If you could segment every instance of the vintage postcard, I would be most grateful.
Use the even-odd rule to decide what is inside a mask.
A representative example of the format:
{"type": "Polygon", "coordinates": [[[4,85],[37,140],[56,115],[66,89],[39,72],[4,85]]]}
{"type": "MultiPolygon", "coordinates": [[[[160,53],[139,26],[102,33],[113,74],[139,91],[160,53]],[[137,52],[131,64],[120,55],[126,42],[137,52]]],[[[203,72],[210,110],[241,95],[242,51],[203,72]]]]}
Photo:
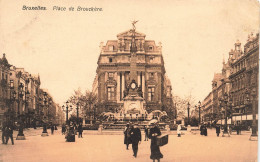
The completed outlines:
{"type": "Polygon", "coordinates": [[[211,161],[224,162],[234,161],[253,162],[258,160],[258,125],[259,81],[259,2],[255,0],[143,0],[136,1],[120,0],[0,0],[0,123],[2,144],[0,146],[0,162],[36,162],[40,161],[67,162],[146,162],[150,161],[173,162],[207,162],[211,161]]]}

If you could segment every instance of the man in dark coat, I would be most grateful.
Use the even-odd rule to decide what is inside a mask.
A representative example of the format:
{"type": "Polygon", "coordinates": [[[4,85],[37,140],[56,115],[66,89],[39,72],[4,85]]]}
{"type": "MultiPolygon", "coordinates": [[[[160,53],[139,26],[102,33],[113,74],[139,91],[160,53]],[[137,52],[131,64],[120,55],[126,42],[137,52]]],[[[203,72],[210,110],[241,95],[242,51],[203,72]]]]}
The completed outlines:
{"type": "Polygon", "coordinates": [[[204,125],[202,124],[200,128],[200,135],[203,135],[204,125]]]}
{"type": "Polygon", "coordinates": [[[54,132],[54,125],[51,125],[51,134],[55,133],[54,132]]]}
{"type": "Polygon", "coordinates": [[[145,140],[143,141],[148,141],[148,130],[147,126],[144,126],[145,136],[145,140]]]}
{"type": "Polygon", "coordinates": [[[203,130],[203,135],[206,136],[207,136],[207,127],[208,126],[204,125],[203,130]]]}
{"type": "Polygon", "coordinates": [[[8,144],[9,136],[11,139],[12,145],[14,145],[13,136],[13,129],[12,125],[8,125],[8,127],[6,127],[6,144],[8,144]]]}
{"type": "Polygon", "coordinates": [[[216,125],[216,133],[219,138],[220,130],[220,126],[218,125],[216,125]]]}
{"type": "Polygon", "coordinates": [[[138,144],[141,143],[141,132],[139,128],[137,126],[139,125],[135,124],[133,128],[133,130],[132,128],[130,132],[132,144],[133,154],[134,152],[133,156],[136,157],[137,157],[138,148],[138,144]]]}
{"type": "Polygon", "coordinates": [[[159,127],[158,128],[157,123],[152,123],[152,127],[153,126],[150,130],[149,137],[151,140],[151,144],[150,149],[151,147],[151,152],[150,159],[151,159],[155,162],[155,159],[159,160],[157,161],[159,162],[161,157],[162,159],[163,157],[163,156],[158,145],[157,144],[157,136],[160,136],[161,134],[159,127]]]}
{"type": "Polygon", "coordinates": [[[130,124],[127,124],[124,131],[124,144],[126,144],[126,148],[128,151],[128,147],[130,143],[131,144],[130,129],[131,131],[130,124]]]}
{"type": "Polygon", "coordinates": [[[81,123],[78,127],[78,133],[79,131],[78,138],[84,138],[82,136],[83,128],[81,123]]]}
{"type": "Polygon", "coordinates": [[[5,144],[6,139],[5,141],[6,135],[6,125],[7,124],[3,123],[2,130],[2,144],[5,144]]]}
{"type": "Polygon", "coordinates": [[[62,134],[65,134],[66,130],[66,127],[64,123],[62,126],[62,134]]]}

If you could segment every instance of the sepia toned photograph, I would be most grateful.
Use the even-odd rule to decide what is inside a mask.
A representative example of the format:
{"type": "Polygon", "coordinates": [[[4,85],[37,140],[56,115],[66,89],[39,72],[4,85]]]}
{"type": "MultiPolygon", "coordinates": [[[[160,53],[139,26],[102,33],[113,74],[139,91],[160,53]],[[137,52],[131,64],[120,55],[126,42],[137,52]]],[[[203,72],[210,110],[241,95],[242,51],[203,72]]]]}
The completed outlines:
{"type": "Polygon", "coordinates": [[[0,0],[0,134],[2,141],[0,145],[0,162],[145,162],[258,162],[259,50],[260,5],[258,0],[141,0],[137,1],[119,0],[0,0]]]}

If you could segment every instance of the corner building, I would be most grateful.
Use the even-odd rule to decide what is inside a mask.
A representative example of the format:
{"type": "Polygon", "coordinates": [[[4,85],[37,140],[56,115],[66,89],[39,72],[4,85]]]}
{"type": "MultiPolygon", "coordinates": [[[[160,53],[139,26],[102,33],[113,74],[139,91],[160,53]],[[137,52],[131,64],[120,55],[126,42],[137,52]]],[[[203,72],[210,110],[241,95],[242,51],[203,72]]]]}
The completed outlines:
{"type": "Polygon", "coordinates": [[[172,87],[170,82],[166,75],[162,53],[162,47],[160,42],[157,46],[154,40],[145,40],[146,35],[138,32],[135,33],[135,38],[134,42],[136,47],[136,56],[133,65],[133,58],[131,58],[131,52],[132,34],[131,30],[126,31],[117,35],[117,40],[109,40],[105,45],[101,41],[100,48],[101,52],[97,62],[98,66],[96,72],[96,76],[94,80],[92,92],[98,96],[97,112],[116,112],[123,107],[123,100],[126,95],[126,91],[130,85],[131,81],[131,77],[130,72],[135,75],[137,85],[140,93],[144,100],[144,107],[148,113],[154,110],[159,110],[168,112],[172,111],[173,107],[172,100],[172,92],[171,94],[172,87]]]}

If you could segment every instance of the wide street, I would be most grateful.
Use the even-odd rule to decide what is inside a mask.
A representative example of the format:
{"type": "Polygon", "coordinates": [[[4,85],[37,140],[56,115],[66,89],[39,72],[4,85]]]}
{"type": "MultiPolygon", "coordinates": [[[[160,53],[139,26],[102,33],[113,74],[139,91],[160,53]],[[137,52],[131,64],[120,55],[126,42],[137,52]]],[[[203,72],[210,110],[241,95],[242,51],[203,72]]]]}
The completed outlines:
{"type": "MultiPolygon", "coordinates": [[[[120,131],[108,133],[110,132],[99,135],[94,131],[83,131],[83,138],[76,138],[76,142],[65,142],[64,135],[61,135],[60,128],[56,131],[54,135],[49,135],[48,137],[41,137],[42,130],[39,127],[37,130],[29,129],[24,131],[27,140],[14,140],[15,145],[11,145],[10,140],[8,145],[0,144],[0,162],[19,161],[30,162],[43,161],[74,161],[72,162],[81,161],[86,161],[101,162],[105,161],[110,162],[119,162],[128,161],[143,162],[150,161],[150,141],[142,141],[141,146],[140,144],[137,158],[133,158],[131,147],[127,151],[123,142],[123,135],[120,131]]],[[[199,135],[198,131],[196,135],[187,133],[180,138],[178,138],[175,131],[171,132],[174,134],[169,136],[169,143],[161,148],[161,151],[165,157],[160,162],[185,161],[239,161],[244,162],[257,161],[257,141],[249,141],[250,132],[242,132],[242,135],[233,135],[230,137],[216,137],[215,133],[215,129],[208,129],[208,135],[207,137],[199,135]]],[[[14,134],[15,138],[17,133],[15,130],[14,134]]],[[[144,133],[142,136],[142,140],[144,140],[144,133]]],[[[50,134],[50,130],[48,130],[49,134],[50,134]]]]}

